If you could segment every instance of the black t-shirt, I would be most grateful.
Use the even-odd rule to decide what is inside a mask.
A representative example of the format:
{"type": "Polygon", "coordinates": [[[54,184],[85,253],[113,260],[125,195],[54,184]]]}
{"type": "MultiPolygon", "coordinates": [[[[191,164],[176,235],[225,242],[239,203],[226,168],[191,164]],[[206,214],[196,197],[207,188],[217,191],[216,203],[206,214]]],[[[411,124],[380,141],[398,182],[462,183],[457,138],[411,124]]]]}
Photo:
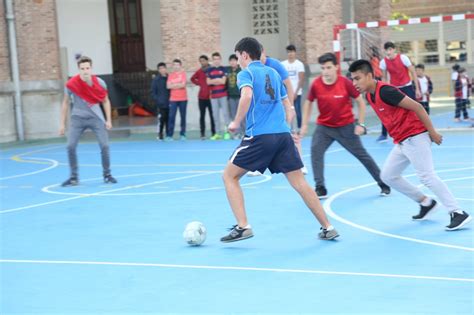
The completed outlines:
{"type": "MultiPolygon", "coordinates": [[[[382,86],[380,90],[380,97],[383,102],[389,105],[394,106],[398,106],[398,105],[406,95],[404,94],[396,88],[392,86],[382,86]]],[[[375,102],[375,95],[371,93],[369,93],[370,96],[372,101],[375,102]]]]}

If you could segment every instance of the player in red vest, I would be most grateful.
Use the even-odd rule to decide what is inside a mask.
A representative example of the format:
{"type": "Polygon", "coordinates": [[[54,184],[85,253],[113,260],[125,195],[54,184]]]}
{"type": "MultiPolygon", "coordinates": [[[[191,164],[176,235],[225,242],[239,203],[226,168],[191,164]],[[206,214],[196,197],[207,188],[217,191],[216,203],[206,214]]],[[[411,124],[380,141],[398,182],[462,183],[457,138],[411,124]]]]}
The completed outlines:
{"type": "Polygon", "coordinates": [[[420,189],[409,182],[400,174],[411,164],[415,170],[421,182],[434,193],[449,212],[450,218],[450,224],[446,226],[446,230],[456,230],[467,224],[472,218],[469,214],[461,210],[456,200],[444,182],[435,174],[431,148],[432,141],[440,145],[443,137],[435,130],[429,117],[422,105],[408,97],[396,87],[390,84],[375,80],[372,67],[368,60],[356,60],[349,68],[354,85],[359,92],[366,92],[366,98],[388,131],[395,144],[385,163],[381,173],[382,180],[396,190],[420,204],[420,212],[413,216],[413,220],[423,220],[434,211],[437,202],[424,194],[420,189]]]}
{"type": "MultiPolygon", "coordinates": [[[[385,42],[384,47],[386,57],[381,60],[379,66],[383,73],[382,80],[395,86],[408,96],[414,100],[421,98],[421,93],[414,66],[406,55],[397,53],[396,48],[393,42],[385,42]],[[412,78],[415,85],[415,90],[412,84],[412,78]]],[[[377,140],[379,142],[383,142],[387,140],[387,131],[384,125],[382,123],[382,132],[380,136],[377,140]]]]}

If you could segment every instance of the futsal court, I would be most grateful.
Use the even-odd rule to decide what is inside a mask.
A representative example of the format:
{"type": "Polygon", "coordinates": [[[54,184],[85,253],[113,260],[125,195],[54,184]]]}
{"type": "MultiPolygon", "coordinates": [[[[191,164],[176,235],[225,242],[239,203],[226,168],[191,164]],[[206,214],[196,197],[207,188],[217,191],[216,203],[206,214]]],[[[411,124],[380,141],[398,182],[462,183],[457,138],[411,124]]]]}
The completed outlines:
{"type": "MultiPolygon", "coordinates": [[[[472,222],[459,231],[448,232],[443,229],[449,222],[448,214],[441,205],[430,220],[417,222],[410,217],[418,212],[418,205],[395,191],[388,197],[380,197],[378,187],[360,163],[336,143],[326,153],[326,183],[330,196],[323,204],[328,215],[341,236],[335,241],[317,240],[318,224],[297,194],[291,189],[284,176],[266,173],[260,177],[243,177],[242,182],[249,219],[256,237],[240,242],[223,244],[219,240],[235,222],[227,201],[221,178],[223,169],[238,141],[187,141],[159,142],[151,140],[116,140],[111,142],[112,173],[120,183],[108,186],[102,182],[99,148],[96,142],[81,142],[78,149],[80,186],[65,188],[59,185],[69,174],[65,143],[47,143],[6,148],[1,151],[1,191],[0,314],[329,314],[473,314],[474,278],[474,251],[472,222]],[[204,223],[208,231],[206,243],[198,247],[190,247],[183,241],[182,233],[186,223],[197,220],[204,223]]],[[[448,185],[465,210],[474,215],[474,141],[472,129],[455,132],[443,132],[445,142],[440,146],[433,145],[433,154],[438,174],[448,185]]],[[[381,167],[393,144],[375,142],[376,133],[361,137],[365,147],[381,167]]],[[[311,170],[306,179],[313,184],[309,153],[310,141],[308,136],[303,142],[305,163],[311,170]]],[[[411,167],[403,173],[410,181],[419,184],[411,167]]],[[[438,125],[448,118],[432,117],[438,125]]]]}

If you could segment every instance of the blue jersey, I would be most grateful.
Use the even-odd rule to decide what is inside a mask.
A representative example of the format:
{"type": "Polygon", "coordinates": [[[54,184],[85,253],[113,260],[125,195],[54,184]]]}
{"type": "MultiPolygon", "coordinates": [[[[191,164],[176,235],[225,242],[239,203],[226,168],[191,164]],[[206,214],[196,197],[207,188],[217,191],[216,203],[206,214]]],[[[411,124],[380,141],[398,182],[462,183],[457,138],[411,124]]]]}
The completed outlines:
{"type": "Polygon", "coordinates": [[[282,81],[286,80],[289,76],[289,73],[280,61],[276,59],[267,57],[266,60],[265,65],[272,68],[276,70],[280,76],[282,81]]]}
{"type": "Polygon", "coordinates": [[[255,136],[263,134],[273,134],[277,133],[290,132],[290,129],[286,121],[286,115],[282,101],[287,97],[286,90],[283,85],[281,78],[275,70],[262,64],[260,61],[253,61],[243,70],[238,73],[237,79],[237,83],[240,89],[246,86],[252,87],[253,95],[246,117],[246,136],[255,136]]]}

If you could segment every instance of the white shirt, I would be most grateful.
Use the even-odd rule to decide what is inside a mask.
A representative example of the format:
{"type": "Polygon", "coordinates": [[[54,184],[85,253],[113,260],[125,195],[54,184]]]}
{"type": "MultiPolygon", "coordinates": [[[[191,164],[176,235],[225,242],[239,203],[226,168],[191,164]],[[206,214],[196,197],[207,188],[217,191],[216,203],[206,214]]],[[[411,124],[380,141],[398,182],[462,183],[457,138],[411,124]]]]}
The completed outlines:
{"type": "Polygon", "coordinates": [[[418,81],[419,83],[420,89],[422,96],[422,102],[427,102],[428,100],[428,98],[426,94],[428,93],[428,80],[425,75],[422,77],[418,77],[418,81]]]}
{"type": "MultiPolygon", "coordinates": [[[[296,60],[292,63],[291,63],[287,60],[281,62],[288,72],[290,81],[292,85],[293,89],[295,92],[297,88],[299,83],[299,73],[304,72],[305,72],[304,64],[300,61],[296,60]]],[[[300,89],[297,95],[302,95],[302,89],[300,89]]]]}
{"type": "Polygon", "coordinates": [[[456,81],[458,78],[458,73],[457,71],[453,71],[451,76],[451,80],[456,81]]]}
{"type": "Polygon", "coordinates": [[[467,99],[468,97],[468,83],[466,78],[465,77],[461,77],[461,80],[460,78],[462,85],[462,97],[463,99],[467,99]]]}
{"type": "MultiPolygon", "coordinates": [[[[411,66],[412,64],[410,60],[406,55],[400,54],[400,57],[402,62],[407,68],[411,66]]],[[[380,62],[379,66],[382,71],[386,71],[387,69],[385,59],[382,59],[380,62]]]]}

